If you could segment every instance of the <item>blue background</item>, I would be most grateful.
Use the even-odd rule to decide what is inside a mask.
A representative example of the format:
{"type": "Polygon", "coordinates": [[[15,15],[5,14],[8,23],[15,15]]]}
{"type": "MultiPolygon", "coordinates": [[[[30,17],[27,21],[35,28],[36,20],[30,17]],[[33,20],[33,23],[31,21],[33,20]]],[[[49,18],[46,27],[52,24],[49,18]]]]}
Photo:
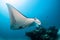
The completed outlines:
{"type": "MultiPolygon", "coordinates": [[[[50,26],[57,26],[55,27],[60,28],[60,1],[58,0],[25,0],[27,1],[25,5],[21,6],[12,5],[21,12],[22,12],[22,14],[26,16],[31,18],[35,18],[35,17],[39,19],[44,27],[47,28],[50,26]]],[[[4,9],[1,5],[0,8],[0,39],[3,40],[4,39],[9,40],[7,39],[12,40],[24,40],[22,39],[26,40],[30,40],[28,39],[30,38],[26,37],[25,33],[27,30],[30,31],[34,29],[36,27],[31,27],[19,30],[11,30],[10,27],[10,21],[9,12],[6,6],[6,9],[4,6],[4,9]]],[[[1,1],[2,0],[0,0],[0,1],[1,1]]],[[[18,5],[19,5],[19,4],[18,3],[18,5]]]]}

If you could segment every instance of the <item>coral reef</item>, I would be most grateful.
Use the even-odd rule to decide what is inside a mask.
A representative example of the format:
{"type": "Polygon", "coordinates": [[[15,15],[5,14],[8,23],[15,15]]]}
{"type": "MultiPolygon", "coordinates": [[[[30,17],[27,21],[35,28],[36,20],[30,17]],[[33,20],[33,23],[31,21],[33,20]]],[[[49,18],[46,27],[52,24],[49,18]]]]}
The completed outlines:
{"type": "Polygon", "coordinates": [[[37,27],[36,29],[29,32],[26,32],[26,35],[32,39],[30,40],[57,40],[58,34],[57,36],[58,29],[54,26],[52,26],[47,29],[41,26],[37,27]]]}

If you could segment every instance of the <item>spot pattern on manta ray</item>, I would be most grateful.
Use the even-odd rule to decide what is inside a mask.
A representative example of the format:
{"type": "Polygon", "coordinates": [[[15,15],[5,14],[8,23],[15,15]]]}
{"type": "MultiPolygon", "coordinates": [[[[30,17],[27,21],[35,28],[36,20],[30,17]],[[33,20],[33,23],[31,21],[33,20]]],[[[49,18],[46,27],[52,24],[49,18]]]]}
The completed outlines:
{"type": "Polygon", "coordinates": [[[19,29],[22,29],[24,27],[20,26],[19,29]]]}

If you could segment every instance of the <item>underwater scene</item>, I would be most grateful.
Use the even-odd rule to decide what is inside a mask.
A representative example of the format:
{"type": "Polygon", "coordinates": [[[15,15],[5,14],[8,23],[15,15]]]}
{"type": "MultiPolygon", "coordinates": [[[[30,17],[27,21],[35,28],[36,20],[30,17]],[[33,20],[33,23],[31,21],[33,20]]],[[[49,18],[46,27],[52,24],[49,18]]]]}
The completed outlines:
{"type": "Polygon", "coordinates": [[[0,0],[0,40],[60,40],[60,0],[0,0]]]}

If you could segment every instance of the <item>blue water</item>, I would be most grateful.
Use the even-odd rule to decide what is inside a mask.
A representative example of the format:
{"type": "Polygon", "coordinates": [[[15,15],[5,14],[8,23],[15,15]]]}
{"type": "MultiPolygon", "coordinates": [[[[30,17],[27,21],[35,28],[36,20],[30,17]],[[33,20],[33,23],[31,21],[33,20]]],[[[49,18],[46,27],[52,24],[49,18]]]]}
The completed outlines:
{"type": "MultiPolygon", "coordinates": [[[[25,4],[21,6],[18,4],[18,6],[16,5],[12,5],[21,12],[22,12],[22,14],[26,16],[31,18],[35,18],[35,17],[39,19],[44,27],[47,28],[50,26],[56,26],[58,29],[60,26],[60,1],[58,0],[26,0],[27,2],[25,4]]],[[[0,40],[5,40],[3,39],[10,40],[29,40],[29,39],[25,34],[26,31],[30,31],[36,28],[34,27],[36,26],[32,27],[34,26],[31,27],[19,30],[11,30],[10,27],[10,21],[9,12],[7,6],[5,4],[5,8],[3,5],[2,7],[1,1],[3,0],[0,0],[0,40]]],[[[17,0],[17,1],[18,1],[19,0],[17,0]]],[[[12,4],[13,4],[13,3],[12,2],[12,4]]]]}

